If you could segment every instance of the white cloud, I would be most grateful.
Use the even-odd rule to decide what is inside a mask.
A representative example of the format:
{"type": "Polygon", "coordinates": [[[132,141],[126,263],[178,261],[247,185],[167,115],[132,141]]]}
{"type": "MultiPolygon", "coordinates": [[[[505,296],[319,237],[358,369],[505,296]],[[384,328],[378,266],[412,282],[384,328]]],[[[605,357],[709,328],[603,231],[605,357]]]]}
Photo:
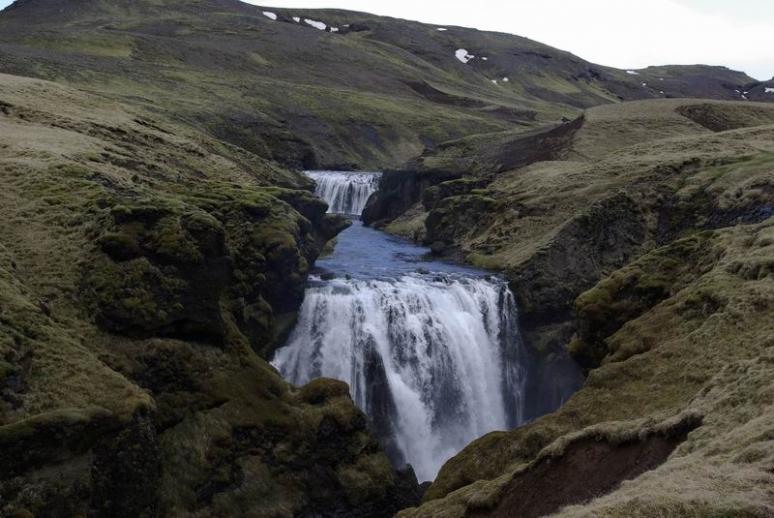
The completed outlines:
{"type": "MultiPolygon", "coordinates": [[[[750,16],[745,6],[722,0],[640,0],[623,3],[618,0],[556,0],[550,3],[531,0],[480,0],[472,10],[469,0],[431,0],[420,2],[412,0],[269,0],[273,7],[341,8],[412,19],[443,26],[457,25],[518,34],[571,52],[593,62],[628,69],[635,69],[658,64],[692,64],[699,63],[728,66],[733,69],[742,70],[759,79],[770,79],[774,74],[774,54],[771,42],[774,31],[774,3],[767,0],[749,0],[755,8],[756,16],[750,16]]],[[[259,1],[249,2],[264,5],[259,1]]]]}

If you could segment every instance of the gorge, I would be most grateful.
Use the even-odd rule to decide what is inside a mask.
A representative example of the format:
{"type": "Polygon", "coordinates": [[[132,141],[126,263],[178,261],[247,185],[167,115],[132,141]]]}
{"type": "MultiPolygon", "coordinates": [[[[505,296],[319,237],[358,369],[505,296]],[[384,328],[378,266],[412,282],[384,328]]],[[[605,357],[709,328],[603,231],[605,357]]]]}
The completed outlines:
{"type": "MultiPolygon", "coordinates": [[[[578,518],[725,517],[770,518],[774,513],[774,84],[722,66],[669,64],[620,70],[520,36],[335,9],[260,7],[235,0],[18,0],[0,12],[0,431],[0,517],[89,517],[464,518],[495,516],[578,518]]],[[[614,39],[613,34],[575,24],[585,37],[614,39]]]]}
{"type": "MultiPolygon", "coordinates": [[[[351,227],[338,236],[334,253],[317,261],[317,271],[309,282],[297,324],[285,347],[278,350],[273,362],[287,380],[300,385],[322,376],[348,382],[355,403],[369,415],[374,429],[395,465],[412,464],[420,481],[432,480],[444,462],[473,440],[489,432],[514,428],[524,422],[525,394],[529,361],[518,330],[518,316],[514,298],[505,280],[480,270],[426,259],[429,250],[363,226],[357,218],[351,227]]],[[[368,198],[377,190],[376,173],[308,172],[317,183],[316,194],[325,200],[334,212],[359,216],[368,198]]]]}

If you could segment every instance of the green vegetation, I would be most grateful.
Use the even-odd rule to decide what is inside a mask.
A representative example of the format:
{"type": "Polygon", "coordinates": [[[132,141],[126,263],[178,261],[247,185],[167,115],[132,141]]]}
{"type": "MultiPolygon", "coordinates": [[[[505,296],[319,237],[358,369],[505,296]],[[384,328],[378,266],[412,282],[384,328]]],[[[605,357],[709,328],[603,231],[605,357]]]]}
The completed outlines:
{"type": "Polygon", "coordinates": [[[352,404],[345,384],[322,381],[299,390],[287,385],[264,359],[292,323],[310,266],[329,240],[348,223],[341,218],[325,215],[325,204],[311,194],[309,181],[241,149],[221,143],[189,126],[131,106],[47,82],[1,75],[0,98],[14,108],[0,118],[0,179],[3,184],[0,213],[7,223],[0,228],[0,418],[0,515],[102,514],[131,516],[268,513],[285,517],[309,509],[335,511],[374,509],[383,515],[396,510],[398,476],[367,428],[365,416],[352,404]]]}
{"type": "Polygon", "coordinates": [[[266,158],[296,167],[316,168],[339,167],[366,169],[398,167],[428,148],[480,134],[506,135],[575,117],[583,108],[622,100],[693,96],[721,99],[740,99],[735,90],[747,90],[752,78],[720,68],[678,67],[669,70],[657,90],[640,86],[644,79],[593,63],[522,37],[458,28],[441,33],[433,26],[353,12],[328,10],[274,9],[279,18],[276,22],[261,15],[261,8],[228,1],[141,0],[132,3],[89,0],[63,11],[50,0],[31,0],[0,14],[0,48],[5,56],[2,71],[61,82],[149,108],[177,120],[184,120],[227,142],[266,158]],[[294,16],[321,20],[339,32],[324,32],[291,20],[294,16]],[[456,49],[466,48],[480,57],[464,65],[453,56],[456,49]]]}
{"type": "Polygon", "coordinates": [[[500,511],[509,487],[544,458],[561,460],[576,442],[598,438],[611,448],[657,435],[688,419],[703,419],[665,463],[591,502],[562,511],[568,516],[771,515],[772,397],[772,184],[774,111],[762,105],[653,98],[690,96],[733,100],[754,81],[743,74],[712,67],[661,67],[642,70],[637,78],[524,38],[457,28],[440,33],[433,26],[344,11],[277,10],[277,22],[237,0],[90,0],[86,1],[25,0],[0,14],[0,346],[0,515],[229,516],[353,515],[382,517],[416,502],[416,481],[392,469],[342,383],[322,379],[300,388],[287,385],[265,360],[292,327],[310,266],[348,221],[327,215],[308,179],[287,168],[411,168],[412,193],[394,189],[386,229],[433,245],[434,251],[505,272],[519,299],[526,341],[538,352],[557,356],[568,343],[589,369],[586,385],[560,411],[514,431],[489,434],[450,460],[427,494],[425,505],[406,515],[456,516],[500,511]],[[324,32],[292,21],[292,15],[324,20],[340,32],[324,32]],[[462,47],[487,58],[461,64],[453,52],[462,47]]]}
{"type": "MultiPolygon", "coordinates": [[[[536,349],[552,355],[565,346],[589,370],[585,386],[558,411],[514,431],[492,433],[474,442],[446,464],[418,509],[403,511],[402,516],[464,516],[474,513],[506,516],[511,488],[519,488],[526,473],[546,456],[561,452],[573,437],[597,434],[601,426],[617,437],[643,436],[647,430],[686,415],[701,416],[702,424],[658,467],[585,504],[564,508],[560,516],[768,516],[772,502],[762,489],[770,478],[771,404],[771,324],[774,305],[772,286],[772,145],[772,125],[739,128],[715,133],[691,120],[693,101],[634,102],[588,110],[581,126],[553,159],[487,176],[486,205],[451,192],[446,198],[437,196],[438,187],[428,191],[427,243],[443,235],[446,253],[462,253],[470,261],[505,271],[520,302],[525,340],[536,349]]],[[[771,123],[772,109],[759,105],[701,102],[701,113],[723,114],[724,120],[771,123]]],[[[599,470],[619,470],[613,463],[599,470]]],[[[559,471],[547,477],[572,476],[559,471]]]]}

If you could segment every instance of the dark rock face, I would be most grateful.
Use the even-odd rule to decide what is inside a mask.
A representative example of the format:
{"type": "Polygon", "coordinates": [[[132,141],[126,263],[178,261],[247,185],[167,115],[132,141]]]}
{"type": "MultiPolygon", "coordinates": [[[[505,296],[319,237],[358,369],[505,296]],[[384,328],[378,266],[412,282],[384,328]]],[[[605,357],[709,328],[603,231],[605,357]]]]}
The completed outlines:
{"type": "MultiPolygon", "coordinates": [[[[535,162],[559,158],[577,130],[584,124],[584,118],[580,117],[568,123],[524,133],[508,134],[490,137],[495,141],[487,146],[476,142],[477,154],[470,154],[471,143],[464,139],[449,142],[428,150],[416,160],[408,164],[409,169],[400,171],[386,171],[382,178],[379,191],[372,196],[362,216],[367,225],[383,226],[401,215],[420,200],[428,211],[439,211],[428,224],[429,234],[440,227],[434,222],[444,222],[442,202],[446,199],[470,193],[475,190],[484,188],[498,172],[524,167],[535,162]]],[[[427,238],[427,244],[446,240],[427,238]]]]}
{"type": "Polygon", "coordinates": [[[730,109],[726,106],[719,104],[704,103],[684,106],[677,109],[678,113],[713,131],[718,132],[759,125],[771,124],[774,120],[771,114],[754,106],[736,107],[730,109]]]}
{"type": "Polygon", "coordinates": [[[0,474],[0,494],[5,510],[36,509],[40,516],[64,517],[77,515],[87,508],[93,516],[114,516],[119,517],[154,516],[158,514],[158,490],[160,467],[158,440],[154,424],[148,413],[144,411],[136,413],[129,422],[121,423],[106,410],[93,409],[85,411],[52,412],[3,428],[0,434],[0,451],[3,457],[3,468],[0,474]],[[15,503],[10,508],[5,505],[10,502],[15,503]]]}
{"type": "Polygon", "coordinates": [[[143,206],[131,208],[119,207],[112,212],[117,232],[106,234],[100,238],[101,248],[111,258],[102,260],[101,269],[94,268],[87,282],[98,299],[97,319],[102,326],[110,331],[137,337],[147,337],[156,335],[182,337],[199,337],[215,341],[224,334],[224,326],[220,313],[219,300],[233,272],[233,265],[225,249],[225,232],[219,222],[204,212],[177,213],[170,209],[143,206]]]}
{"type": "Polygon", "coordinates": [[[586,368],[596,368],[605,357],[612,353],[604,341],[629,321],[635,319],[660,302],[668,298],[711,269],[719,258],[720,252],[709,246],[707,233],[698,233],[692,236],[678,240],[644,255],[598,284],[592,289],[579,296],[575,302],[575,311],[578,327],[577,335],[570,348],[572,355],[586,368]]]}
{"type": "Polygon", "coordinates": [[[560,124],[527,131],[521,130],[461,139],[443,143],[426,151],[410,165],[424,174],[434,175],[444,171],[457,177],[468,176],[491,180],[497,173],[517,169],[541,161],[555,160],[563,157],[576,132],[584,125],[585,117],[581,116],[573,120],[560,124]]]}
{"type": "Polygon", "coordinates": [[[258,156],[280,163],[288,167],[300,169],[316,169],[319,164],[313,147],[288,129],[263,117],[252,116],[244,113],[239,113],[223,119],[216,119],[211,122],[213,135],[234,145],[254,153],[258,156]]]}
{"type": "Polygon", "coordinates": [[[517,297],[521,311],[522,329],[528,342],[534,347],[546,351],[560,347],[568,342],[574,331],[572,308],[576,296],[596,284],[602,271],[612,271],[622,266],[638,251],[645,240],[647,231],[645,216],[637,202],[627,194],[622,192],[594,205],[585,213],[569,221],[548,246],[516,270],[509,273],[512,289],[517,297]]]}
{"type": "Polygon", "coordinates": [[[490,212],[494,207],[496,202],[484,193],[467,194],[445,198],[439,202],[429,214],[426,221],[427,234],[425,240],[427,244],[433,245],[434,253],[439,249],[441,254],[450,255],[446,251],[451,250],[458,237],[470,232],[470,229],[476,228],[481,215],[490,212]]]}
{"type": "Polygon", "coordinates": [[[459,177],[453,174],[440,173],[429,176],[420,175],[415,171],[406,170],[404,171],[387,171],[383,174],[378,191],[370,198],[362,214],[362,220],[367,225],[381,226],[391,221],[402,214],[413,205],[420,201],[425,190],[431,186],[447,180],[459,177]]]}
{"type": "Polygon", "coordinates": [[[394,465],[399,466],[406,466],[406,461],[395,442],[396,434],[392,432],[394,428],[391,420],[392,416],[398,415],[392,393],[389,389],[385,368],[382,359],[374,349],[374,344],[367,344],[368,352],[366,356],[365,379],[370,380],[365,389],[368,393],[365,400],[372,402],[371,414],[372,428],[380,432],[377,438],[394,465]]]}

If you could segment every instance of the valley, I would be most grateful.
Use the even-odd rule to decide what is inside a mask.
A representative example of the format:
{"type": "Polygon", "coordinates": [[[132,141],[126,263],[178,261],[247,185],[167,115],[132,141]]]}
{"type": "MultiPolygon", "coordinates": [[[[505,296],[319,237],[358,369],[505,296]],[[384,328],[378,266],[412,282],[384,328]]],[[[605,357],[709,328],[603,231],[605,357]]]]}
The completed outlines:
{"type": "Polygon", "coordinates": [[[0,13],[0,450],[0,515],[18,517],[116,516],[408,517],[539,516],[651,517],[772,516],[774,512],[774,115],[774,84],[722,67],[701,65],[614,69],[519,36],[338,10],[280,9],[227,0],[18,0],[0,13]]]}

